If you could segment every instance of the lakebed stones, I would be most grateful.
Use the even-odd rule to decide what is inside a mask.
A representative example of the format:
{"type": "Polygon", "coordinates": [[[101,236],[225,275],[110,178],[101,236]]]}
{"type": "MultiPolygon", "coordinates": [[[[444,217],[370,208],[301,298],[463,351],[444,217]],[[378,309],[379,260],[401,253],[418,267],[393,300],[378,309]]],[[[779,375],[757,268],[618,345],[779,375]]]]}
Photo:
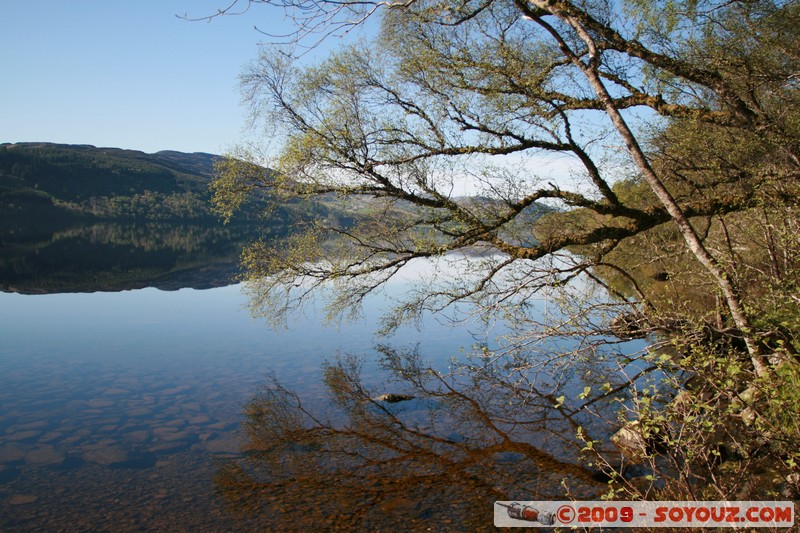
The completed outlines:
{"type": "Polygon", "coordinates": [[[186,449],[190,445],[184,441],[174,441],[172,442],[163,442],[149,446],[147,449],[148,453],[158,454],[159,455],[176,453],[186,449]]]}
{"type": "Polygon", "coordinates": [[[189,440],[191,436],[188,431],[172,427],[157,427],[152,430],[152,432],[158,441],[167,442],[172,442],[176,441],[189,440]]]}
{"type": "Polygon", "coordinates": [[[38,496],[34,495],[22,494],[16,494],[12,495],[9,501],[10,505],[15,506],[27,505],[34,503],[38,500],[38,496]]]}
{"type": "Polygon", "coordinates": [[[131,418],[148,417],[153,414],[153,409],[149,407],[143,406],[138,406],[130,408],[126,411],[126,415],[131,418]]]}
{"type": "Polygon", "coordinates": [[[83,460],[87,462],[107,466],[126,462],[129,457],[128,453],[123,447],[116,445],[99,443],[88,448],[82,455],[83,460]]]}
{"type": "Polygon", "coordinates": [[[210,418],[208,416],[204,415],[196,415],[188,418],[188,422],[192,424],[201,425],[206,424],[210,422],[210,418]]]}
{"type": "Polygon", "coordinates": [[[150,437],[150,431],[143,429],[136,430],[132,430],[122,434],[125,440],[136,443],[143,443],[147,441],[150,437]]]}
{"type": "Polygon", "coordinates": [[[114,406],[114,402],[111,400],[103,398],[97,398],[95,399],[91,399],[87,401],[87,405],[89,406],[90,410],[102,409],[114,406]]]}
{"type": "Polygon", "coordinates": [[[64,437],[63,432],[59,431],[52,431],[40,437],[39,437],[38,441],[43,443],[47,443],[60,440],[64,437]]]}
{"type": "Polygon", "coordinates": [[[0,463],[8,463],[13,462],[20,461],[25,458],[25,453],[22,448],[16,445],[12,444],[7,444],[9,445],[0,446],[0,463]]]}
{"type": "Polygon", "coordinates": [[[51,445],[45,445],[29,451],[25,455],[25,461],[30,464],[37,466],[56,466],[62,464],[66,458],[66,454],[62,451],[57,449],[51,445]]]}
{"type": "Polygon", "coordinates": [[[239,439],[233,436],[228,437],[221,437],[208,440],[203,445],[207,452],[214,454],[235,455],[240,453],[240,444],[239,439]]]}
{"type": "Polygon", "coordinates": [[[229,431],[238,428],[238,422],[234,421],[220,421],[209,424],[207,424],[204,426],[212,430],[221,431],[229,431]]]}
{"type": "Polygon", "coordinates": [[[4,438],[11,441],[23,441],[31,439],[40,435],[42,431],[34,430],[30,430],[26,431],[21,431],[8,434],[4,438]]]}

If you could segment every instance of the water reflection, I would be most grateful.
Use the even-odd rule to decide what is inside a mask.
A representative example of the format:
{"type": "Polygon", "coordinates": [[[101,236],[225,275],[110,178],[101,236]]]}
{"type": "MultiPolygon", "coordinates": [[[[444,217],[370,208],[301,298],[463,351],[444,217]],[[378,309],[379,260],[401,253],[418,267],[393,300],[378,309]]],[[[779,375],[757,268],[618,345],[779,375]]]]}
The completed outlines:
{"type": "Polygon", "coordinates": [[[331,407],[314,406],[274,378],[245,407],[243,457],[227,461],[217,472],[216,485],[230,507],[245,516],[258,516],[276,528],[289,523],[298,530],[343,528],[349,530],[487,530],[493,527],[492,501],[499,500],[530,500],[595,499],[608,487],[608,479],[579,459],[583,443],[574,438],[579,423],[589,432],[609,430],[598,416],[603,402],[594,402],[591,408],[555,409],[558,392],[572,388],[567,382],[559,389],[541,379],[538,384],[522,381],[497,387],[496,375],[484,365],[480,372],[452,372],[446,375],[429,368],[416,349],[398,349],[382,346],[383,366],[390,373],[389,386],[399,403],[373,389],[363,380],[360,361],[345,355],[322,366],[331,407]]]}
{"type": "Polygon", "coordinates": [[[17,229],[4,232],[0,237],[0,289],[4,292],[36,294],[71,292],[117,291],[148,287],[170,290],[185,288],[203,289],[231,284],[239,272],[239,258],[243,245],[254,238],[253,232],[244,226],[213,224],[144,223],[131,221],[54,227],[31,226],[25,231],[17,229]]]}
{"type": "MultiPolygon", "coordinates": [[[[311,310],[282,332],[270,331],[247,315],[238,286],[206,291],[136,291],[34,296],[0,293],[0,530],[219,530],[351,529],[360,530],[474,530],[491,528],[494,500],[592,498],[605,489],[605,480],[578,460],[583,444],[574,438],[579,425],[603,441],[615,412],[602,401],[571,404],[593,375],[617,389],[599,350],[581,364],[533,368],[518,374],[519,362],[509,359],[447,361],[476,341],[469,331],[426,319],[423,330],[400,329],[395,338],[414,338],[420,348],[373,347],[376,319],[391,292],[369,298],[362,321],[327,329],[311,310]],[[415,397],[392,404],[379,398],[387,392],[415,397]],[[332,355],[337,353],[365,354],[364,361],[332,355]],[[259,390],[267,373],[277,376],[259,390]],[[248,401],[242,422],[241,404],[248,401]]],[[[162,288],[201,287],[230,282],[218,273],[237,268],[239,237],[232,228],[136,224],[79,226],[26,239],[3,237],[0,271],[5,292],[115,291],[145,285],[162,288]]],[[[417,271],[398,281],[400,290],[417,283],[417,271]]],[[[535,354],[517,355],[528,362],[548,359],[535,354]]],[[[555,348],[540,346],[547,355],[555,348]]]]}

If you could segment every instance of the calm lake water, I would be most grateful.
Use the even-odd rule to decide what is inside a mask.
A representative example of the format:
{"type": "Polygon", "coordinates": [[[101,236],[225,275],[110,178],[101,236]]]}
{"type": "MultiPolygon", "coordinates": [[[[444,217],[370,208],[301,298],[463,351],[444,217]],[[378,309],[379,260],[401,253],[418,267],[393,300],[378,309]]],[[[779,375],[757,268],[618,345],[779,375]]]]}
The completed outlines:
{"type": "MultiPolygon", "coordinates": [[[[0,294],[0,489],[0,529],[24,530],[61,528],[121,530],[125,528],[171,526],[212,529],[226,526],[211,485],[215,457],[239,452],[238,432],[242,408],[271,372],[311,401],[323,397],[320,363],[338,353],[372,355],[374,343],[370,321],[328,328],[312,317],[277,333],[249,315],[239,285],[201,291],[188,289],[171,292],[148,289],[110,293],[37,295],[0,294]]],[[[433,324],[413,336],[428,353],[439,353],[444,359],[472,341],[467,332],[433,324]]]]}
{"type": "MultiPolygon", "coordinates": [[[[603,483],[571,468],[570,457],[545,437],[514,440],[519,428],[503,425],[487,430],[476,399],[497,403],[490,388],[468,394],[404,370],[429,397],[391,405],[368,401],[371,394],[405,391],[377,361],[381,359],[374,332],[384,301],[380,296],[367,301],[364,320],[327,327],[313,309],[278,332],[250,316],[239,284],[207,289],[160,290],[152,287],[114,292],[66,293],[29,287],[25,292],[54,292],[50,294],[0,293],[0,531],[216,531],[337,529],[408,530],[491,530],[494,499],[563,497],[562,480],[576,478],[571,496],[591,497],[601,492],[603,483]],[[372,387],[368,394],[331,370],[331,363],[351,355],[359,359],[362,379],[372,387]],[[347,427],[339,434],[324,427],[347,427]],[[311,434],[299,429],[319,425],[311,434]]],[[[404,328],[383,343],[413,348],[436,369],[447,370],[450,360],[475,344],[479,324],[456,327],[429,318],[422,329],[404,328]]],[[[107,288],[111,271],[132,278],[122,267],[105,265],[101,279],[107,288]]],[[[198,276],[171,273],[169,288],[198,276]]],[[[209,282],[207,268],[202,286],[226,285],[225,278],[209,282]]],[[[214,271],[231,273],[230,256],[225,264],[214,271]]],[[[82,291],[92,284],[81,278],[82,291]]],[[[150,284],[138,278],[135,286],[150,284]]],[[[197,258],[195,268],[205,268],[197,258]]]]}

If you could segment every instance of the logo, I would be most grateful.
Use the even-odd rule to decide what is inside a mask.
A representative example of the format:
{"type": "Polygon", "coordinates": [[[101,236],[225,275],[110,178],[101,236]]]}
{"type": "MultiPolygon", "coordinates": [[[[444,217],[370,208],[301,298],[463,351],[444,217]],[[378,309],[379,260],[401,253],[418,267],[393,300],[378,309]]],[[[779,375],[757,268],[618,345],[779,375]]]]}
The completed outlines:
{"type": "Polygon", "coordinates": [[[507,509],[508,516],[513,519],[531,522],[537,522],[540,524],[548,526],[555,524],[555,517],[553,513],[541,511],[529,505],[524,505],[518,502],[514,502],[508,505],[503,503],[497,502],[498,505],[507,509]]]}
{"type": "Polygon", "coordinates": [[[496,501],[494,507],[494,524],[498,527],[535,527],[560,526],[586,528],[608,527],[621,528],[654,527],[740,528],[790,528],[795,526],[795,504],[790,501],[521,501],[496,501]]]}

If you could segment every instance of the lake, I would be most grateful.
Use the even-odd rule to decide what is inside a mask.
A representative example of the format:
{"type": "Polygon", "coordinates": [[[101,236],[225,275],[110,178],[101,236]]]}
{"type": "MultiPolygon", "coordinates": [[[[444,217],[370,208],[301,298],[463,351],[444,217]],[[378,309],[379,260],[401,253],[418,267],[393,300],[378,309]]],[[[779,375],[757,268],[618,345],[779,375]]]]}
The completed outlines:
{"type": "MultiPolygon", "coordinates": [[[[386,340],[374,336],[384,300],[380,295],[366,301],[363,320],[327,326],[313,307],[282,330],[274,330],[249,315],[246,296],[233,280],[237,255],[226,245],[213,255],[195,241],[147,247],[134,231],[78,230],[58,239],[78,239],[62,249],[81,250],[81,269],[52,259],[53,240],[43,239],[52,252],[39,252],[47,261],[36,265],[36,251],[4,252],[5,277],[0,295],[0,531],[69,530],[134,531],[155,530],[188,531],[304,530],[309,528],[491,530],[494,499],[564,499],[563,482],[570,481],[570,496],[589,498],[601,493],[605,480],[576,464],[574,452],[559,443],[557,432],[574,432],[568,424],[544,426],[542,420],[513,424],[508,411],[524,405],[513,394],[449,371],[477,342],[485,342],[481,323],[452,325],[428,316],[421,329],[405,327],[386,340]],[[378,399],[382,393],[406,393],[414,399],[392,403],[378,399]],[[442,372],[447,378],[431,377],[426,365],[442,372]]],[[[413,272],[389,291],[413,282],[413,272]]]]}

